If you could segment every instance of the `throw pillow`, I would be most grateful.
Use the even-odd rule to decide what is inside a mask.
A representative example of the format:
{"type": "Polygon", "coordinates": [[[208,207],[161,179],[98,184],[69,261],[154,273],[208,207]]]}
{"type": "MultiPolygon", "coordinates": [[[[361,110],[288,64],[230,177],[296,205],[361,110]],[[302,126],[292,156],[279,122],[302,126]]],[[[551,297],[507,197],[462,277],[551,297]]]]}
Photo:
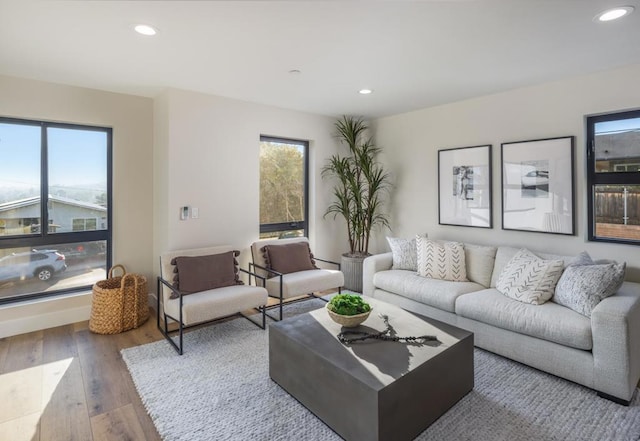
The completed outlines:
{"type": "Polygon", "coordinates": [[[402,270],[417,271],[417,243],[415,238],[410,240],[408,239],[388,237],[387,238],[392,254],[392,259],[393,263],[391,269],[396,270],[402,270]]]}
{"type": "Polygon", "coordinates": [[[422,236],[416,236],[417,247],[418,275],[425,277],[444,280],[455,281],[467,281],[464,248],[462,243],[454,242],[439,242],[428,239],[422,236]]]}
{"type": "MultiPolygon", "coordinates": [[[[230,251],[228,252],[219,254],[202,256],[181,256],[174,258],[170,263],[175,266],[174,287],[184,294],[189,294],[202,291],[244,283],[239,280],[238,267],[238,263],[235,257],[239,255],[240,251],[230,251]]],[[[177,298],[175,292],[170,298],[177,298]]]]}
{"type": "Polygon", "coordinates": [[[498,291],[515,300],[536,305],[541,305],[552,297],[557,283],[564,269],[564,262],[560,260],[544,260],[538,257],[528,250],[521,248],[505,266],[500,275],[496,284],[498,291]]]}
{"type": "Polygon", "coordinates": [[[307,270],[318,269],[311,253],[309,245],[307,241],[303,241],[277,245],[265,245],[262,249],[264,255],[267,268],[280,273],[285,274],[307,270]]]}
{"type": "Polygon", "coordinates": [[[591,265],[595,263],[593,261],[589,254],[585,251],[583,251],[576,256],[571,260],[567,266],[572,266],[591,265]]]}
{"type": "Polygon", "coordinates": [[[567,267],[557,285],[553,299],[555,303],[565,306],[585,316],[590,317],[594,307],[604,299],[616,293],[623,282],[627,263],[616,264],[610,262],[609,264],[575,265],[567,267]]]}
{"type": "Polygon", "coordinates": [[[490,287],[492,272],[494,267],[497,247],[476,245],[464,243],[466,266],[466,275],[469,280],[480,284],[485,287],[490,287]]]}

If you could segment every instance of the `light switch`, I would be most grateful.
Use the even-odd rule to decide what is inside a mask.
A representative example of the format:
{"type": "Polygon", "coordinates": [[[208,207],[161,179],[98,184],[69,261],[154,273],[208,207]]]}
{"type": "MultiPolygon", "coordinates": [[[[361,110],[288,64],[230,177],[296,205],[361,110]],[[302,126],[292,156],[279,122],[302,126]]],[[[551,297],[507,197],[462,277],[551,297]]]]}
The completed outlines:
{"type": "Polygon", "coordinates": [[[191,214],[193,219],[197,219],[199,216],[199,209],[196,207],[192,207],[191,210],[191,214]]]}

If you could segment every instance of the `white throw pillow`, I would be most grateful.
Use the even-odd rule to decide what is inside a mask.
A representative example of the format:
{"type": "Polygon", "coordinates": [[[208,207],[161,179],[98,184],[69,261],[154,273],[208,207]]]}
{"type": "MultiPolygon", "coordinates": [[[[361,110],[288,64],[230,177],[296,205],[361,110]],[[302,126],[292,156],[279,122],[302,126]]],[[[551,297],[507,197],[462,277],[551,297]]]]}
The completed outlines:
{"type": "Polygon", "coordinates": [[[386,237],[392,253],[392,258],[393,262],[392,267],[393,270],[404,270],[417,271],[417,246],[415,238],[409,240],[409,239],[386,237]]]}
{"type": "Polygon", "coordinates": [[[555,303],[565,306],[589,318],[595,306],[607,297],[611,296],[617,292],[623,282],[627,263],[616,264],[610,263],[608,264],[574,265],[567,267],[557,285],[553,299],[555,303]]]}
{"type": "Polygon", "coordinates": [[[422,236],[416,236],[417,246],[418,275],[425,277],[444,280],[455,281],[467,281],[465,259],[465,253],[463,244],[456,242],[441,242],[430,240],[422,236]]]}
{"type": "Polygon", "coordinates": [[[466,276],[469,281],[478,283],[486,287],[490,287],[492,273],[495,263],[495,258],[498,247],[484,246],[464,243],[466,266],[466,276]]]}
{"type": "Polygon", "coordinates": [[[549,300],[554,294],[555,288],[564,268],[564,262],[560,260],[544,260],[538,257],[528,250],[521,248],[505,266],[500,275],[496,284],[498,291],[515,300],[536,305],[540,305],[549,300]]]}

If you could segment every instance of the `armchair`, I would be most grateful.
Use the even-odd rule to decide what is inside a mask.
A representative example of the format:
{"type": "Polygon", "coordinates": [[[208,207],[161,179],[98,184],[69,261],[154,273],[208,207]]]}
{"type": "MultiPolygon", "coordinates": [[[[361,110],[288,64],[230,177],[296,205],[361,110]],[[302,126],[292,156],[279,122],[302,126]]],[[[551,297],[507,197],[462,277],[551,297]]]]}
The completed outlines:
{"type": "Polygon", "coordinates": [[[266,289],[258,286],[244,285],[239,280],[239,273],[245,273],[260,280],[264,278],[259,275],[238,267],[235,258],[239,252],[234,252],[230,245],[204,248],[172,251],[160,255],[160,275],[157,280],[157,327],[181,356],[183,352],[183,336],[184,330],[194,326],[210,323],[229,316],[242,315],[260,328],[265,329],[265,308],[268,298],[266,289]],[[255,321],[242,312],[255,309],[262,314],[261,322],[255,321]],[[169,331],[168,318],[178,323],[178,329],[169,331]],[[178,332],[178,342],[173,340],[171,333],[178,332]],[[161,315],[164,319],[161,327],[161,315]]]}
{"type": "Polygon", "coordinates": [[[249,269],[260,276],[260,280],[256,279],[256,285],[265,287],[269,296],[278,299],[278,304],[271,307],[279,307],[279,319],[268,314],[273,320],[282,320],[284,300],[305,295],[305,297],[296,300],[304,300],[310,298],[321,298],[314,293],[337,287],[339,294],[344,283],[344,276],[340,269],[340,263],[314,257],[310,250],[308,238],[304,237],[284,239],[264,239],[253,243],[251,249],[253,262],[249,264],[249,269]],[[337,267],[337,269],[324,269],[316,267],[315,260],[337,267]]]}

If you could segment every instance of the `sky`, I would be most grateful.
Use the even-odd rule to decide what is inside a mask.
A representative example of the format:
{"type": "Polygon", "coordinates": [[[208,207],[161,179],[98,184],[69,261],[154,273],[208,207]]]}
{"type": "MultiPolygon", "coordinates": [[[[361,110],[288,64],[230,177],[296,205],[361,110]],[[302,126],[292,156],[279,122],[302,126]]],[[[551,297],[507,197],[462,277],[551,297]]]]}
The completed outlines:
{"type": "MultiPolygon", "coordinates": [[[[106,191],[107,161],[107,136],[106,132],[48,127],[47,132],[49,147],[49,185],[84,188],[89,187],[101,191],[106,191]]],[[[40,126],[5,123],[0,123],[0,192],[3,188],[40,186],[41,130],[40,126]]]]}
{"type": "Polygon", "coordinates": [[[617,120],[605,122],[600,122],[595,124],[595,128],[596,134],[616,132],[622,131],[635,130],[640,130],[640,118],[633,118],[631,119],[617,120]]]}

